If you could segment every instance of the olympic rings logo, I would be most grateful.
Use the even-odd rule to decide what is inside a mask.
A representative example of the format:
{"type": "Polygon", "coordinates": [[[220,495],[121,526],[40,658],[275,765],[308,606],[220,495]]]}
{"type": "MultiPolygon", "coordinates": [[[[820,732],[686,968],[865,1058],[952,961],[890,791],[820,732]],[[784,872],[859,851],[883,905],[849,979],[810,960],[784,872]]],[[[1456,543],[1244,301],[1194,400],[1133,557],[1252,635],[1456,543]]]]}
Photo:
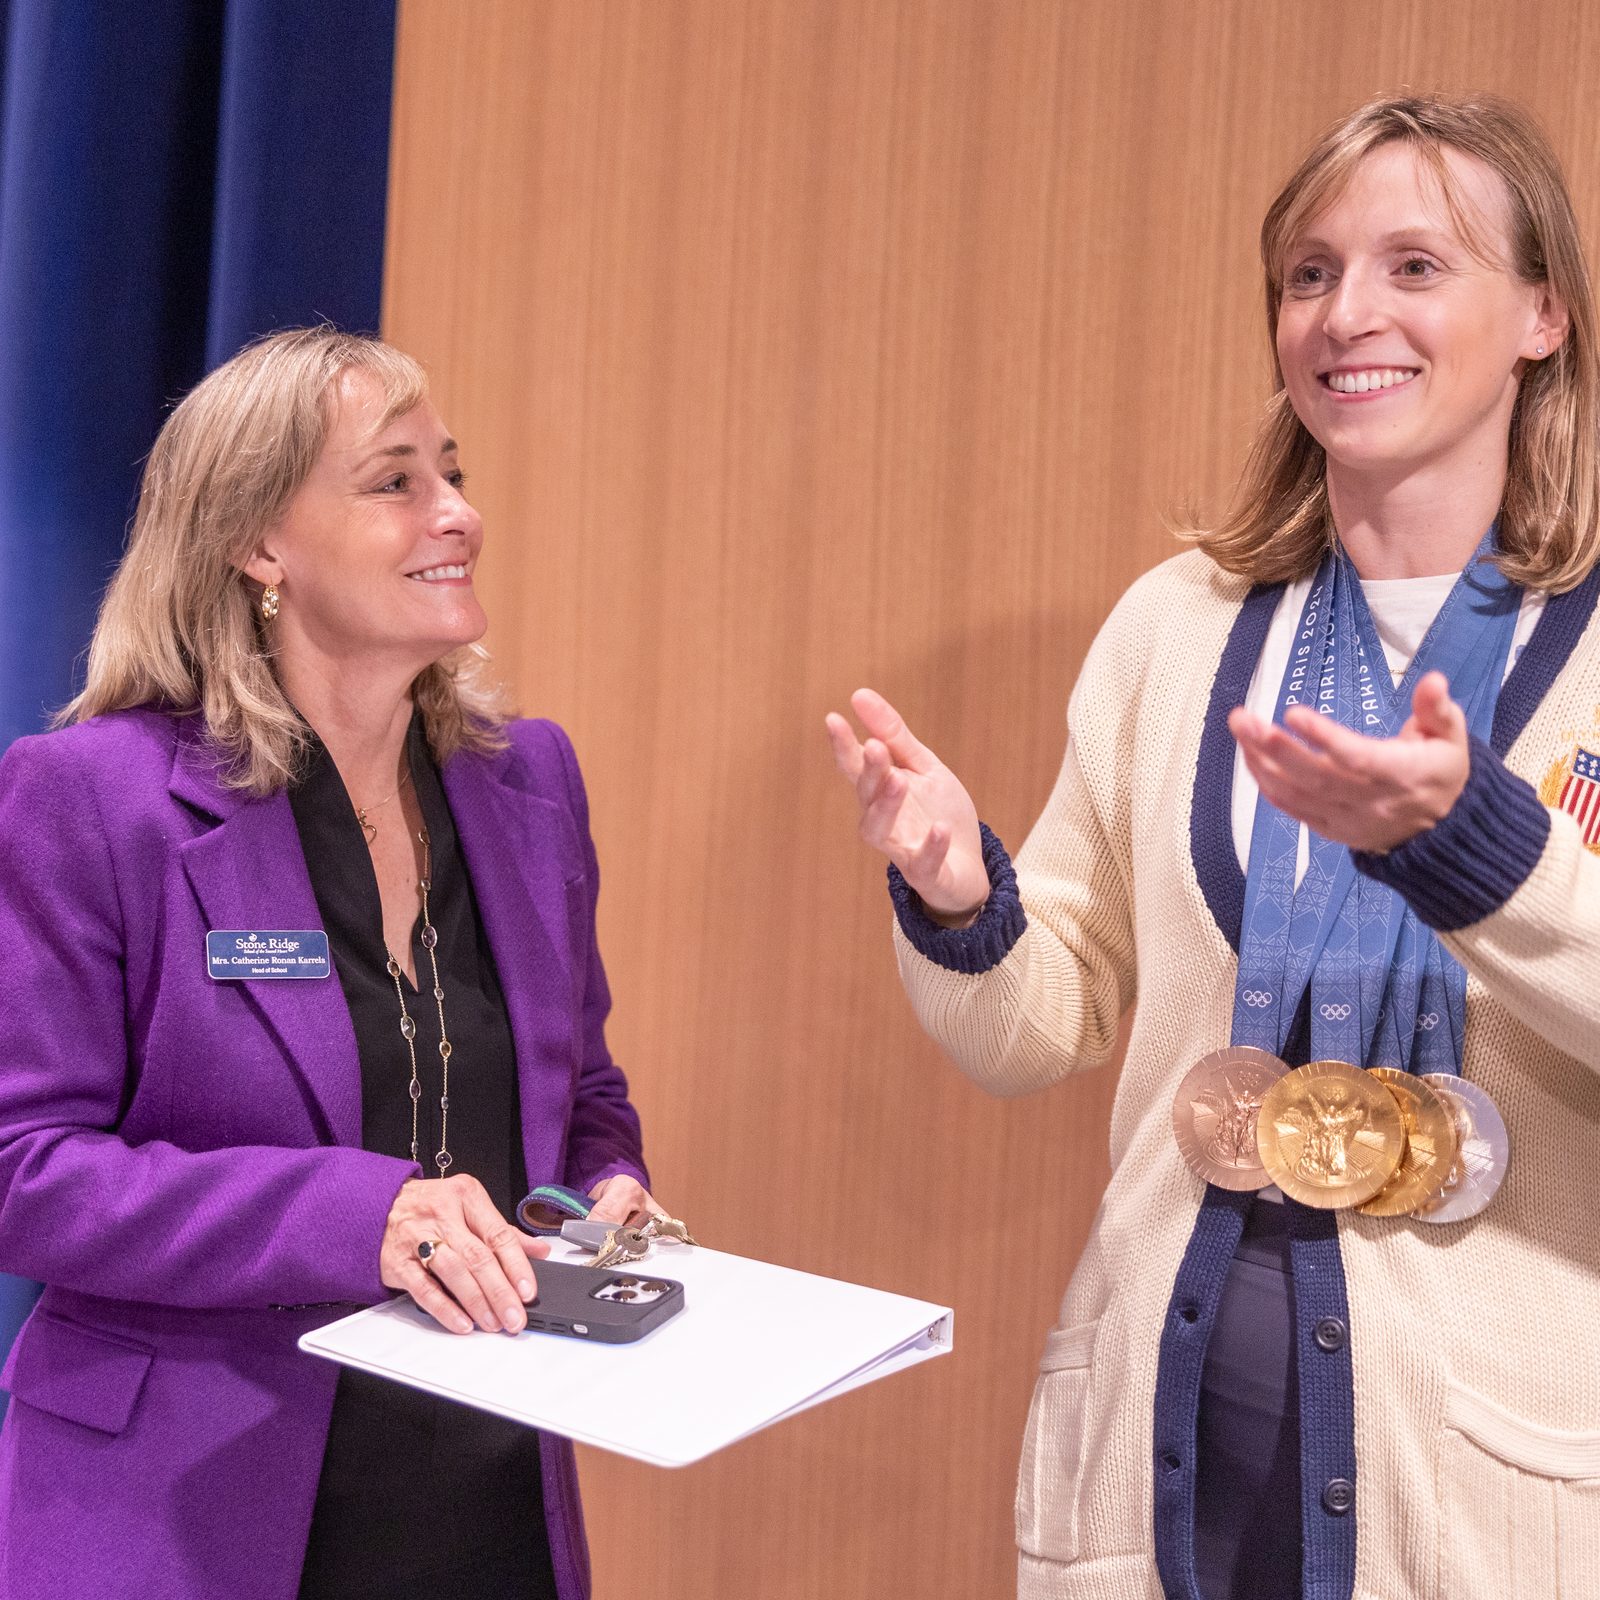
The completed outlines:
{"type": "Polygon", "coordinates": [[[1334,1004],[1324,1003],[1319,1006],[1319,1014],[1327,1021],[1343,1021],[1348,1020],[1352,1013],[1352,1007],[1349,1003],[1334,1004]]]}
{"type": "Polygon", "coordinates": [[[1255,1009],[1265,1008],[1271,1004],[1273,997],[1270,992],[1262,990],[1246,990],[1241,992],[1240,998],[1248,1006],[1255,1009]]]}
{"type": "Polygon", "coordinates": [[[1436,1028],[1440,1020],[1439,1014],[1435,1012],[1420,1014],[1416,1023],[1423,1032],[1429,1032],[1436,1028]]]}

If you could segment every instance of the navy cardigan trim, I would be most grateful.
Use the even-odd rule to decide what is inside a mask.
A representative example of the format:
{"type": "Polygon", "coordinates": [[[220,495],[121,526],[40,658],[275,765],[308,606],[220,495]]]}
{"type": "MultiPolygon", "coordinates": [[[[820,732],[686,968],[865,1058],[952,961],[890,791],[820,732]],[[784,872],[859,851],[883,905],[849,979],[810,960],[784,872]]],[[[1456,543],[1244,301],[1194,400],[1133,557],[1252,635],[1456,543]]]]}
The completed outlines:
{"type": "Polygon", "coordinates": [[[976,976],[1000,964],[1020,937],[1027,923],[1012,862],[999,838],[980,821],[984,862],[991,885],[990,894],[974,923],[954,930],[936,922],[927,915],[921,899],[892,862],[888,869],[889,889],[899,924],[912,946],[924,957],[949,970],[976,976]]]}
{"type": "Polygon", "coordinates": [[[1198,1416],[1205,1355],[1233,1256],[1255,1195],[1208,1186],[1173,1287],[1159,1346],[1153,1425],[1154,1541],[1156,1563],[1166,1600],[1200,1600],[1194,1546],[1198,1416]]]}
{"type": "Polygon", "coordinates": [[[1357,1532],[1357,1481],[1351,1323],[1336,1214],[1285,1201],[1290,1208],[1294,1338],[1301,1430],[1302,1600],[1347,1600],[1354,1590],[1357,1532]]]}
{"type": "MultiPolygon", "coordinates": [[[[1302,1594],[1305,1600],[1347,1600],[1353,1591],[1356,1553],[1354,1402],[1348,1301],[1335,1215],[1284,1200],[1289,1210],[1294,1308],[1294,1358],[1300,1399],[1302,1594]]],[[[1160,1343],[1154,1413],[1154,1541],[1157,1566],[1166,1600],[1201,1600],[1195,1564],[1194,1533],[1199,1403],[1207,1346],[1247,1214],[1257,1196],[1207,1186],[1185,1256],[1177,1272],[1160,1343]]]]}
{"type": "Polygon", "coordinates": [[[1386,853],[1350,852],[1357,870],[1397,891],[1425,924],[1441,932],[1465,927],[1498,910],[1522,884],[1542,856],[1550,832],[1551,818],[1530,784],[1510,771],[1490,746],[1473,737],[1468,781],[1451,810],[1440,822],[1386,853]]]}
{"type": "Polygon", "coordinates": [[[1600,595],[1600,566],[1596,567],[1576,588],[1550,598],[1529,642],[1502,686],[1491,731],[1491,746],[1497,755],[1504,758],[1559,675],[1587,627],[1600,595]]]}
{"type": "Polygon", "coordinates": [[[1213,682],[1203,728],[1191,800],[1190,825],[1191,858],[1201,891],[1223,936],[1237,953],[1241,940],[1246,881],[1235,854],[1231,817],[1231,799],[1236,743],[1226,723],[1229,712],[1244,702],[1284,585],[1256,585],[1248,593],[1227,639],[1213,682]]]}

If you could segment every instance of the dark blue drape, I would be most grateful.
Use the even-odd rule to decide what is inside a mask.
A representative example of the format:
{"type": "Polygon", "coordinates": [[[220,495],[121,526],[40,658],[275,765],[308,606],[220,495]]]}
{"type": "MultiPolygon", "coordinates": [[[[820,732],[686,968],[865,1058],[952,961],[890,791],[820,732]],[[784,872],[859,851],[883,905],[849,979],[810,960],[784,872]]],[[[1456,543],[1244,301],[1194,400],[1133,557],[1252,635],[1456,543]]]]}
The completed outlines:
{"type": "MultiPolygon", "coordinates": [[[[142,460],[170,403],[251,337],[280,326],[326,319],[353,329],[376,329],[380,310],[396,0],[0,0],[0,723],[0,746],[39,729],[70,694],[103,586],[120,553],[142,460]]],[[[33,1299],[31,1287],[0,1278],[0,1349],[33,1299]]]]}

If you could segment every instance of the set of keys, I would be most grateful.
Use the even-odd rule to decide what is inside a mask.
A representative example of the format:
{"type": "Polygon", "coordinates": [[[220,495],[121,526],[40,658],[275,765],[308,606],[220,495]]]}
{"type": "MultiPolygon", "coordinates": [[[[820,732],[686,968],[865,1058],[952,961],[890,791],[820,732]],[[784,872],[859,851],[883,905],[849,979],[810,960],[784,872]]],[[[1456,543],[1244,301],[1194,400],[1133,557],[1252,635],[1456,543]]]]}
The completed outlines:
{"type": "Polygon", "coordinates": [[[574,1219],[566,1221],[560,1230],[562,1238],[597,1253],[586,1265],[595,1268],[622,1267],[641,1258],[656,1240],[692,1245],[698,1243],[681,1220],[660,1214],[651,1216],[642,1226],[636,1227],[574,1219]]]}

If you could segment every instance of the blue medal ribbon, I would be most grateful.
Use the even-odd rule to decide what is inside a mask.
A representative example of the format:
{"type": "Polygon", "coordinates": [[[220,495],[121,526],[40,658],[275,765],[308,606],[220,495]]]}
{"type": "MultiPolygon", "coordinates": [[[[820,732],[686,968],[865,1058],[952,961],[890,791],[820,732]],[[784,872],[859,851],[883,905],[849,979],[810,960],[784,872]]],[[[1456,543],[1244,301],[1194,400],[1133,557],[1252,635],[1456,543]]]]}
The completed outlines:
{"type": "MultiPolygon", "coordinates": [[[[1300,1004],[1309,989],[1312,1058],[1459,1072],[1465,1015],[1466,974],[1393,890],[1357,875],[1348,849],[1309,830],[1308,866],[1297,888],[1294,882],[1301,825],[1259,796],[1251,842],[1231,1042],[1282,1053],[1300,1004]]],[[[1359,577],[1342,551],[1326,557],[1307,596],[1280,690],[1275,720],[1281,723],[1289,706],[1306,704],[1369,737],[1394,737],[1406,723],[1417,681],[1429,670],[1444,671],[1474,733],[1487,738],[1516,625],[1521,593],[1491,562],[1495,529],[1490,530],[1456,583],[1398,685],[1393,683],[1359,577]]]]}

